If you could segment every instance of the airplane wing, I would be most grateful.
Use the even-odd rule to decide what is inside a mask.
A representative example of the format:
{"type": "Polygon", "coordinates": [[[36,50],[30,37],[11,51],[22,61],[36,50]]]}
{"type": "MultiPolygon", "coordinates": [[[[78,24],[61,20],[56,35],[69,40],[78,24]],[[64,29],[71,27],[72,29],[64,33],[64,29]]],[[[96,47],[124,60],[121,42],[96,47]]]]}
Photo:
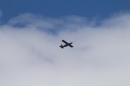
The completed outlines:
{"type": "Polygon", "coordinates": [[[65,44],[69,44],[64,40],[61,41],[64,42],[65,44]]]}
{"type": "Polygon", "coordinates": [[[68,46],[72,47],[74,46],[70,45],[68,46]]]}

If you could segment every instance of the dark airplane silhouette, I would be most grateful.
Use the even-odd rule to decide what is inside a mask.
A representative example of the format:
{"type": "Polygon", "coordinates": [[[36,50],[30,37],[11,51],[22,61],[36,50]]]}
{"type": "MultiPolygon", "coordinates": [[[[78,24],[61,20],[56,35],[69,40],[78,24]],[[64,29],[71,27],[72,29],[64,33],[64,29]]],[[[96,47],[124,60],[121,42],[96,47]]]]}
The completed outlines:
{"type": "Polygon", "coordinates": [[[64,40],[61,41],[65,43],[65,45],[60,44],[62,45],[59,47],[63,48],[69,46],[72,48],[74,46],[70,45],[74,42],[69,43],[64,40]]]}

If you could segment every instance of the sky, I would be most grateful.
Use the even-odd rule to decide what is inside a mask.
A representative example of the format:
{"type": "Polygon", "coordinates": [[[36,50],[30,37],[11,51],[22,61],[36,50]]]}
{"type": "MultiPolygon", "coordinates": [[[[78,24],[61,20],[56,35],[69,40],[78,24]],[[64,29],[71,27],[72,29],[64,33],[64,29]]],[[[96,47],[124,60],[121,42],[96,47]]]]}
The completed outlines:
{"type": "Polygon", "coordinates": [[[96,1],[89,1],[83,0],[79,1],[77,0],[73,1],[69,1],[54,0],[56,1],[48,0],[16,0],[1,0],[0,3],[0,66],[0,86],[130,86],[130,49],[130,10],[129,1],[125,0],[121,0],[119,1],[115,0],[103,1],[102,0],[96,1]],[[69,42],[73,42],[73,48],[67,47],[63,49],[59,47],[62,43],[63,39],[69,42]]]}
{"type": "Polygon", "coordinates": [[[79,0],[81,1],[77,0],[0,0],[0,9],[2,10],[3,14],[2,21],[5,22],[6,22],[13,17],[15,17],[21,14],[28,13],[38,14],[43,16],[46,17],[56,18],[57,17],[69,16],[73,15],[80,16],[84,16],[88,18],[88,19],[92,19],[96,17],[96,18],[100,19],[107,18],[114,13],[122,11],[128,11],[130,10],[130,6],[129,5],[130,1],[128,0],[79,0]]]}

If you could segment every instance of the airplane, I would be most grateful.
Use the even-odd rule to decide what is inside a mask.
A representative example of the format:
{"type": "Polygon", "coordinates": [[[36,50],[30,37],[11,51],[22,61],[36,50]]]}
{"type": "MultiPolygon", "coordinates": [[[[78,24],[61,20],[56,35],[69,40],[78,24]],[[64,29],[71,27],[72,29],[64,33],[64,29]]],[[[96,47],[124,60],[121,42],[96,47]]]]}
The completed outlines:
{"type": "Polygon", "coordinates": [[[69,43],[64,40],[61,41],[65,43],[65,45],[60,44],[62,45],[58,47],[60,47],[63,48],[69,46],[72,48],[74,46],[70,45],[74,42],[69,43]]]}

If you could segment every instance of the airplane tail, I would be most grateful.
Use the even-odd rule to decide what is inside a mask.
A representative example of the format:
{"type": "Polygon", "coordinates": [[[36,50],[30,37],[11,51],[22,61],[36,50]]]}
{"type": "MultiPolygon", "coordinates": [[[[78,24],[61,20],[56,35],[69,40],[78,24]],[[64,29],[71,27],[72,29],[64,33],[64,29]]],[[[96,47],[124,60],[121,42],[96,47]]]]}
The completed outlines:
{"type": "Polygon", "coordinates": [[[63,48],[64,48],[62,44],[60,47],[63,48]]]}

